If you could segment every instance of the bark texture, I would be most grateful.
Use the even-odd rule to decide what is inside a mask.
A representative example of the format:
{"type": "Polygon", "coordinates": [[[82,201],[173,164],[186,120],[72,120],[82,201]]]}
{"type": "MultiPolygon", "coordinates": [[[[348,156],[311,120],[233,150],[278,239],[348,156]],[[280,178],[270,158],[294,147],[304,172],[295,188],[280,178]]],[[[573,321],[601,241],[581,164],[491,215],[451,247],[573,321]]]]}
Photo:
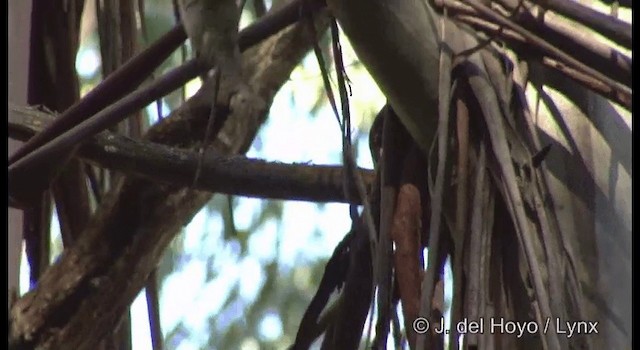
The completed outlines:
{"type": "MultiPolygon", "coordinates": [[[[59,261],[47,271],[36,288],[19,300],[11,310],[10,345],[17,348],[59,349],[91,349],[118,324],[125,310],[146,282],[149,274],[155,268],[167,245],[196,212],[210,199],[211,194],[170,185],[163,185],[138,177],[128,177],[121,180],[107,197],[76,244],[64,252],[59,261]]],[[[291,71],[309,48],[311,36],[303,26],[294,25],[244,54],[245,75],[255,94],[227,94],[230,113],[214,144],[216,151],[222,154],[237,154],[245,152],[267,116],[269,106],[276,92],[289,76],[291,71]]],[[[147,140],[183,147],[198,145],[209,115],[213,92],[210,85],[205,84],[200,91],[147,134],[147,140]]],[[[318,32],[322,32],[326,24],[326,17],[322,16],[317,19],[318,32]]],[[[222,82],[221,89],[230,89],[222,82]]]]}

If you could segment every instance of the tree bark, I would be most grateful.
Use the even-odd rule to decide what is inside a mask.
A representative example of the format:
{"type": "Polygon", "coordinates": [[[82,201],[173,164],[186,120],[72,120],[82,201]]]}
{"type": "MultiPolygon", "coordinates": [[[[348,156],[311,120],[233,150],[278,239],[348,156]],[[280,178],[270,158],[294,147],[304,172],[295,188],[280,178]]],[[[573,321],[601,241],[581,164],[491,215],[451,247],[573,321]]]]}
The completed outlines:
{"type": "MultiPolygon", "coordinates": [[[[133,139],[108,132],[103,132],[91,141],[81,145],[78,156],[90,164],[131,175],[138,175],[163,183],[196,188],[194,189],[240,196],[320,202],[338,202],[360,204],[361,199],[353,183],[345,197],[344,184],[343,166],[330,165],[289,164],[235,156],[222,156],[211,151],[206,152],[201,160],[199,152],[175,148],[155,143],[133,139]],[[194,185],[194,175],[198,166],[201,168],[198,182],[194,185]]],[[[9,111],[9,137],[23,140],[42,130],[54,118],[47,113],[28,108],[12,107],[9,111]]],[[[372,183],[374,175],[372,170],[358,168],[366,186],[372,183]]]]}
{"type": "MultiPolygon", "coordinates": [[[[50,268],[37,287],[16,303],[11,312],[10,346],[21,348],[60,349],[90,349],[116,326],[130,303],[144,285],[150,272],[155,268],[167,245],[186,223],[212,196],[208,193],[167,185],[135,177],[126,177],[113,191],[104,202],[77,243],[63,254],[58,263],[50,268]]],[[[246,151],[260,126],[266,118],[273,97],[310,46],[310,36],[303,26],[295,25],[273,37],[258,47],[245,52],[245,72],[250,85],[261,99],[240,95],[233,96],[230,103],[231,112],[213,145],[220,154],[238,154],[246,151]]],[[[206,83],[200,91],[145,136],[148,140],[159,142],[172,140],[171,144],[183,146],[197,145],[198,131],[204,129],[210,111],[212,87],[206,83]]],[[[319,33],[326,27],[326,16],[320,16],[317,21],[319,33]]]]}

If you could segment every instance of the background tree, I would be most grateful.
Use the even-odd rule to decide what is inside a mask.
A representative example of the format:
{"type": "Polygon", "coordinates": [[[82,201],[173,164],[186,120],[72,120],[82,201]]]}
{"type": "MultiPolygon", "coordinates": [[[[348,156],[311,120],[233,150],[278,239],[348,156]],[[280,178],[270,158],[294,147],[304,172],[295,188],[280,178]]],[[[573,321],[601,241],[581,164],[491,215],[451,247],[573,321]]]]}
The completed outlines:
{"type": "MultiPolygon", "coordinates": [[[[103,133],[81,145],[78,157],[66,162],[67,147],[90,137],[66,134],[22,159],[10,158],[10,199],[25,210],[24,238],[35,288],[12,305],[10,313],[10,345],[20,348],[86,348],[107,343],[107,338],[127,340],[126,332],[115,332],[136,294],[146,285],[150,302],[154,300],[155,270],[175,235],[216,192],[267,197],[351,202],[353,227],[328,262],[317,291],[300,322],[293,348],[306,348],[323,333],[322,348],[356,348],[363,340],[368,312],[375,303],[375,347],[384,346],[392,329],[395,346],[440,347],[446,342],[442,335],[407,332],[404,341],[396,308],[400,301],[407,331],[417,315],[436,322],[444,311],[444,260],[450,255],[453,274],[452,325],[464,317],[503,317],[508,320],[535,321],[541,331],[520,338],[499,334],[462,337],[465,346],[485,348],[622,348],[630,346],[630,186],[631,182],[630,117],[630,25],[575,2],[495,2],[490,7],[474,1],[433,3],[335,0],[326,4],[390,103],[378,115],[369,139],[378,175],[355,169],[351,153],[348,98],[337,32],[321,2],[275,4],[267,14],[241,35],[239,45],[243,50],[263,39],[244,53],[244,71],[259,100],[236,94],[228,81],[206,80],[201,89],[137,139],[103,133]],[[326,70],[322,73],[331,105],[343,128],[344,169],[275,165],[223,157],[245,153],[266,118],[275,94],[307,51],[312,48],[321,65],[332,52],[340,101],[335,100],[326,70]],[[38,190],[50,186],[63,233],[64,251],[55,264],[46,268],[50,199],[38,190]],[[199,159],[196,152],[205,137],[213,98],[217,97],[212,132],[216,154],[199,159]],[[598,335],[566,337],[566,324],[557,320],[597,322],[598,335]],[[82,159],[129,175],[121,178],[82,164],[82,159]],[[316,44],[329,25],[332,41],[316,44]],[[341,295],[327,307],[330,292],[337,287],[341,295]],[[286,20],[299,22],[271,36],[286,20]],[[200,166],[203,182],[193,184],[193,175],[200,166]],[[430,247],[427,261],[421,261],[424,246],[430,247]],[[364,204],[360,215],[354,204],[364,204]],[[323,54],[322,44],[333,46],[323,54]],[[596,33],[604,39],[589,40],[596,33]]],[[[157,90],[142,89],[106,109],[150,72],[185,36],[178,27],[144,52],[156,52],[116,87],[120,70],[71,108],[79,93],[73,68],[83,3],[51,5],[33,2],[29,80],[38,78],[39,85],[30,85],[28,102],[64,112],[58,120],[92,116],[122,119],[203,70],[191,61],[152,84],[157,90]]],[[[105,77],[131,55],[123,47],[135,47],[132,33],[133,3],[100,7],[100,43],[105,77]],[[121,26],[105,25],[115,18],[121,26]]],[[[10,136],[25,140],[51,119],[46,113],[10,106],[10,136]]],[[[132,121],[114,131],[136,138],[143,125],[132,121]]],[[[460,341],[455,329],[447,341],[454,349],[460,341]]],[[[253,8],[259,18],[265,7],[258,3],[253,8]]],[[[162,346],[155,329],[155,347],[162,346]]]]}

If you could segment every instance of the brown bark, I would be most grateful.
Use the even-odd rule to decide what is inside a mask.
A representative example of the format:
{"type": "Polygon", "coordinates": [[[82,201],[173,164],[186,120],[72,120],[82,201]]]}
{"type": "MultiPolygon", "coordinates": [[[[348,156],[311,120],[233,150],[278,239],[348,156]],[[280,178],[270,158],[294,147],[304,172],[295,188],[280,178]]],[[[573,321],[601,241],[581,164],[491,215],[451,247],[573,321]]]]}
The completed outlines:
{"type": "MultiPolygon", "coordinates": [[[[181,228],[210,198],[210,194],[167,185],[161,185],[141,178],[129,177],[122,181],[105,201],[77,243],[63,254],[59,262],[45,274],[37,288],[18,301],[11,312],[10,344],[15,346],[36,347],[43,349],[90,349],[116,326],[124,311],[144,285],[148,276],[157,264],[165,248],[181,228]]],[[[263,100],[257,100],[249,96],[235,95],[230,102],[231,112],[214,145],[217,151],[223,154],[236,154],[245,152],[266,116],[270,103],[279,87],[285,82],[293,68],[309,48],[309,35],[297,25],[286,30],[245,54],[245,72],[251,87],[263,100]]],[[[202,130],[209,115],[212,90],[206,84],[198,93],[146,135],[147,139],[153,141],[173,139],[166,133],[187,130],[202,130]]],[[[180,141],[184,144],[194,144],[194,139],[180,141]]],[[[203,136],[192,132],[191,138],[203,136]]],[[[320,24],[327,18],[321,17],[320,24]]]]}
{"type": "MultiPolygon", "coordinates": [[[[301,200],[319,202],[341,202],[359,204],[361,199],[356,188],[352,184],[346,197],[343,186],[344,177],[342,166],[322,165],[290,164],[275,162],[267,162],[257,159],[223,156],[208,150],[202,159],[200,179],[194,189],[242,196],[277,199],[301,200]]],[[[78,155],[86,162],[130,175],[139,175],[158,182],[191,187],[196,169],[200,161],[200,152],[182,149],[151,142],[133,139],[108,132],[104,132],[80,147],[78,155]]],[[[48,113],[26,108],[12,107],[9,112],[9,136],[21,140],[43,129],[52,118],[48,113]]],[[[372,170],[358,168],[366,187],[370,186],[375,178],[372,170]]]]}

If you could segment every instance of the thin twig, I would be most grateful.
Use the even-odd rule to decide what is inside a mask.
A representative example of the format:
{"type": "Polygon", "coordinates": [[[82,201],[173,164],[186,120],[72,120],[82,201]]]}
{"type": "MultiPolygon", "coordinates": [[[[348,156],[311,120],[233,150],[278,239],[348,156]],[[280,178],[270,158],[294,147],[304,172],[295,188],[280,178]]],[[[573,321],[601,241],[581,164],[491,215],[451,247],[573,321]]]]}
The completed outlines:
{"type": "Polygon", "coordinates": [[[632,92],[627,90],[620,90],[613,87],[604,82],[571,67],[555,59],[543,56],[542,63],[546,66],[557,70],[565,75],[570,77],[582,85],[590,89],[619,104],[629,110],[632,108],[632,92]]]}
{"type": "Polygon", "coordinates": [[[213,126],[216,119],[217,109],[217,103],[220,87],[220,83],[222,72],[221,70],[217,70],[214,80],[214,87],[213,98],[211,104],[210,114],[206,125],[205,134],[202,145],[199,151],[200,155],[198,165],[194,176],[193,183],[192,187],[195,187],[197,184],[201,170],[205,152],[208,146],[208,142],[212,137],[213,126]]]}
{"type": "MultiPolygon", "coordinates": [[[[627,109],[631,109],[631,91],[624,91],[619,89],[618,86],[612,86],[578,70],[571,68],[564,64],[560,64],[557,60],[546,57],[542,57],[542,62],[545,66],[557,70],[564,75],[574,80],[583,86],[595,92],[600,94],[627,109]]],[[[457,1],[445,0],[442,2],[450,9],[457,11],[453,18],[458,21],[469,24],[479,30],[487,32],[489,35],[502,37],[505,40],[521,44],[527,44],[527,39],[516,31],[478,17],[479,13],[473,9],[457,1]]],[[[611,56],[617,58],[618,68],[623,71],[630,68],[630,58],[615,49],[610,49],[611,56]]],[[[607,49],[605,46],[596,43],[592,43],[584,50],[596,50],[592,52],[603,55],[607,49]]],[[[516,46],[512,48],[517,51],[526,47],[526,50],[535,50],[540,56],[545,56],[545,52],[529,45],[520,47],[516,46]]],[[[600,70],[613,69],[610,67],[599,67],[600,70]]],[[[556,23],[547,19],[547,25],[556,23]]],[[[555,25],[551,30],[558,30],[555,25]]]]}
{"type": "MultiPolygon", "coordinates": [[[[345,71],[339,39],[339,31],[337,23],[334,18],[330,24],[332,39],[334,62],[338,83],[338,87],[341,100],[342,118],[342,124],[343,163],[345,168],[345,178],[344,183],[346,192],[349,185],[355,182],[363,207],[364,220],[367,226],[370,238],[370,246],[372,259],[375,257],[376,241],[377,233],[364,183],[361,177],[355,174],[355,170],[357,167],[353,150],[351,138],[351,122],[348,95],[345,82],[345,71]]],[[[350,216],[353,222],[357,222],[358,218],[357,207],[354,205],[350,205],[350,216]]],[[[375,289],[376,281],[376,273],[380,271],[374,265],[373,269],[372,290],[372,296],[375,289]]],[[[369,333],[366,338],[368,343],[371,335],[369,333]]],[[[336,117],[340,124],[340,119],[336,111],[336,117]]],[[[373,309],[373,297],[371,308],[373,309]]],[[[369,331],[371,330],[371,322],[370,324],[369,331]]],[[[328,83],[328,75],[326,80],[328,83]]],[[[335,106],[335,102],[331,103],[335,106]]]]}
{"type": "MultiPolygon", "coordinates": [[[[342,128],[343,160],[344,164],[347,168],[345,185],[354,178],[348,171],[356,167],[354,164],[348,164],[354,159],[347,159],[347,155],[352,147],[351,132],[351,120],[348,95],[345,84],[345,71],[339,39],[339,33],[337,24],[334,18],[330,25],[332,39],[333,55],[338,83],[338,88],[340,96],[342,116],[342,128]]],[[[350,210],[351,220],[357,220],[358,215],[356,206],[352,206],[350,210]]]]}
{"type": "Polygon", "coordinates": [[[373,345],[376,349],[386,343],[388,329],[386,328],[388,324],[385,320],[388,315],[388,303],[390,299],[389,285],[390,269],[390,252],[392,232],[392,226],[396,204],[398,179],[397,175],[401,170],[398,164],[403,164],[397,161],[402,151],[398,146],[398,132],[402,127],[396,116],[389,107],[383,121],[381,163],[378,169],[380,176],[379,226],[378,244],[374,262],[375,270],[374,280],[378,287],[378,322],[376,326],[376,338],[373,345]]]}
{"type": "Polygon", "coordinates": [[[133,58],[104,80],[74,105],[61,114],[59,118],[41,133],[35,136],[9,157],[8,164],[12,164],[31,152],[75,125],[85,118],[94,114],[134,89],[156,68],[187,38],[181,26],[176,26],[148,48],[133,58]]]}
{"type": "MultiPolygon", "coordinates": [[[[432,300],[434,292],[441,234],[441,224],[445,175],[445,170],[447,159],[448,138],[451,79],[451,54],[442,49],[440,51],[439,70],[440,74],[439,78],[438,105],[438,128],[437,132],[438,154],[437,170],[435,184],[429,184],[429,189],[433,191],[431,195],[431,214],[429,228],[429,249],[427,269],[423,279],[420,307],[420,315],[424,317],[431,323],[432,300]]],[[[449,19],[441,20],[441,43],[447,43],[446,35],[447,31],[446,24],[449,19]]],[[[424,334],[418,334],[416,341],[417,350],[424,350],[425,345],[424,334]]]]}
{"type": "MultiPolygon", "coordinates": [[[[180,25],[181,21],[181,17],[179,7],[178,0],[172,0],[173,15],[176,25],[180,25]]],[[[187,60],[187,46],[185,41],[180,46],[180,52],[181,64],[184,64],[187,60]]],[[[187,100],[186,91],[186,87],[182,85],[181,90],[181,102],[183,103],[187,100]]]]}
{"type": "Polygon", "coordinates": [[[532,44],[537,46],[546,54],[554,57],[561,62],[572,68],[590,75],[623,93],[631,95],[631,90],[625,86],[611,79],[592,68],[585,65],[576,59],[548,43],[548,42],[519,25],[499,14],[490,8],[482,4],[475,0],[466,0],[465,3],[472,7],[482,15],[501,25],[513,30],[524,37],[528,44],[532,44]]]}
{"type": "Polygon", "coordinates": [[[39,148],[9,166],[9,175],[20,173],[25,169],[29,169],[50,159],[61,157],[70,149],[76,146],[97,133],[117,123],[154,100],[157,96],[166,94],[174,90],[188,77],[201,70],[196,61],[190,61],[189,69],[175,69],[155,81],[153,88],[144,88],[129,95],[95,115],[90,119],[85,120],[39,148]]]}
{"type": "MultiPolygon", "coordinates": [[[[479,319],[479,315],[487,316],[480,313],[480,305],[484,303],[481,297],[481,274],[483,270],[481,266],[483,253],[482,248],[482,232],[484,212],[483,207],[483,200],[485,195],[486,155],[484,143],[481,143],[476,167],[474,193],[472,203],[470,233],[468,249],[469,258],[467,268],[468,274],[465,308],[465,316],[471,320],[475,320],[479,319]]],[[[465,335],[465,346],[472,348],[479,345],[478,335],[472,333],[465,335]]]]}
{"type": "Polygon", "coordinates": [[[146,44],[147,43],[149,42],[148,30],[147,27],[145,11],[145,0],[137,0],[138,8],[137,8],[140,20],[140,24],[142,36],[146,44]]]}
{"type": "MultiPolygon", "coordinates": [[[[543,56],[541,60],[543,65],[558,71],[562,74],[574,80],[579,84],[630,110],[632,105],[632,95],[613,86],[607,85],[606,83],[580,71],[569,67],[552,58],[543,56]]],[[[499,36],[506,40],[522,44],[526,44],[526,40],[523,36],[512,30],[503,28],[498,25],[476,17],[467,15],[459,15],[454,18],[460,21],[471,25],[475,28],[479,30],[485,31],[489,34],[499,36]]],[[[513,47],[514,51],[518,52],[518,47],[513,47]]],[[[533,48],[527,47],[527,51],[533,48]]]]}
{"type": "MultiPolygon", "coordinates": [[[[333,92],[329,78],[329,74],[327,70],[322,51],[316,39],[313,43],[314,54],[315,54],[320,69],[325,91],[333,112],[339,125],[342,131],[343,125],[339,115],[333,92]]],[[[312,37],[316,38],[317,34],[314,26],[313,25],[312,19],[309,19],[309,27],[312,37]]]]}
{"type": "Polygon", "coordinates": [[[145,288],[146,297],[151,339],[153,350],[163,350],[163,337],[160,320],[159,295],[158,290],[157,269],[154,269],[148,278],[145,288]]]}
{"type": "Polygon", "coordinates": [[[551,44],[579,59],[584,64],[597,70],[607,76],[626,85],[631,87],[631,72],[632,58],[626,53],[606,41],[594,39],[597,34],[582,24],[570,21],[554,12],[546,11],[540,7],[531,5],[514,7],[510,0],[496,0],[510,12],[509,17],[517,23],[546,40],[551,44]]]}
{"type": "MultiPolygon", "coordinates": [[[[141,53],[128,62],[77,103],[59,117],[55,124],[36,136],[13,154],[10,163],[16,162],[24,156],[39,152],[36,148],[55,138],[64,138],[61,134],[77,125],[83,120],[99,111],[104,119],[110,120],[95,131],[89,133],[79,130],[75,132],[85,135],[80,138],[76,135],[66,134],[68,139],[58,143],[54,150],[61,153],[83,141],[87,137],[103,129],[105,125],[117,122],[163,95],[163,91],[173,91],[199,73],[206,71],[209,67],[200,66],[195,60],[191,60],[155,81],[150,85],[135,92],[136,98],[129,95],[108,107],[114,115],[109,115],[101,109],[132,90],[139,82],[134,78],[140,78],[140,82],[150,74],[157,66],[147,62],[152,59],[159,60],[158,65],[187,37],[181,26],[177,26],[154,45],[141,53]],[[127,110],[123,115],[115,115],[114,111],[127,110]],[[118,90],[118,84],[124,86],[118,90]]],[[[241,31],[238,38],[238,47],[243,51],[265,39],[298,20],[302,10],[312,12],[324,6],[318,1],[297,0],[290,3],[272,14],[268,15],[241,31]]],[[[52,156],[40,154],[37,158],[41,160],[52,156]]],[[[21,165],[25,167],[34,160],[29,160],[21,165]]]]}
{"type": "Polygon", "coordinates": [[[560,14],[578,22],[601,34],[611,40],[629,49],[632,48],[632,25],[607,14],[601,13],[578,2],[570,0],[532,0],[532,2],[541,7],[555,11],[560,14]]]}
{"type": "MultiPolygon", "coordinates": [[[[361,178],[355,175],[356,164],[352,146],[351,133],[351,119],[350,115],[348,94],[345,82],[345,71],[339,39],[339,31],[337,23],[334,18],[330,25],[332,40],[334,62],[338,83],[338,87],[341,101],[342,117],[343,162],[345,169],[345,178],[344,183],[346,192],[350,183],[356,182],[359,189],[364,188],[364,184],[361,178]]],[[[382,277],[375,274],[381,274],[384,269],[388,268],[388,264],[388,259],[382,259],[387,263],[384,267],[375,262],[374,265],[378,267],[374,269],[374,277],[372,285],[372,291],[376,290],[374,285],[378,284],[378,299],[379,303],[378,312],[383,314],[386,312],[381,310],[386,309],[387,301],[390,301],[390,295],[388,292],[388,286],[383,286],[381,281],[382,277]]],[[[364,190],[359,190],[361,201],[366,209],[364,218],[371,236],[378,238],[378,243],[382,242],[381,238],[377,235],[370,209],[368,209],[369,201],[364,190]]],[[[378,244],[378,252],[374,252],[375,246],[375,241],[371,241],[370,246],[372,250],[372,259],[377,262],[380,257],[384,254],[380,250],[384,249],[385,244],[378,244]]],[[[353,222],[358,221],[358,214],[356,205],[350,205],[350,215],[353,222]]],[[[367,334],[366,341],[368,343],[370,339],[370,334],[367,334]]],[[[384,336],[386,345],[386,332],[384,336]]],[[[373,298],[372,300],[372,310],[373,308],[373,298]]],[[[377,331],[377,336],[381,335],[377,331]]]]}
{"type": "Polygon", "coordinates": [[[454,290],[451,310],[451,335],[450,340],[453,349],[457,349],[459,332],[456,326],[462,318],[463,308],[462,290],[464,281],[463,270],[463,256],[467,230],[467,188],[468,176],[469,136],[469,116],[466,98],[466,85],[462,84],[458,84],[458,88],[456,100],[456,115],[458,148],[456,186],[456,203],[454,240],[453,269],[453,276],[454,280],[453,285],[454,290]]]}
{"type": "Polygon", "coordinates": [[[89,188],[90,188],[96,202],[96,203],[100,204],[102,200],[102,193],[100,184],[96,172],[96,168],[95,168],[89,164],[85,164],[85,171],[89,184],[89,188]]]}
{"type": "MultiPolygon", "coordinates": [[[[582,63],[622,83],[627,86],[631,86],[631,68],[632,58],[610,45],[594,39],[590,32],[585,26],[583,31],[579,24],[569,22],[554,13],[545,13],[544,22],[539,20],[541,9],[537,8],[532,9],[522,6],[517,6],[508,0],[498,0],[498,2],[511,12],[508,16],[513,21],[521,25],[528,30],[544,38],[551,44],[569,53],[574,57],[579,57],[582,63]]],[[[492,36],[513,36],[513,31],[483,18],[477,11],[462,2],[454,0],[437,0],[436,5],[440,7],[445,6],[451,9],[451,17],[455,20],[464,22],[488,32],[492,36]]],[[[539,49],[527,45],[518,49],[537,52],[543,55],[539,49]]],[[[526,41],[522,36],[518,36],[518,41],[526,41]]]]}

